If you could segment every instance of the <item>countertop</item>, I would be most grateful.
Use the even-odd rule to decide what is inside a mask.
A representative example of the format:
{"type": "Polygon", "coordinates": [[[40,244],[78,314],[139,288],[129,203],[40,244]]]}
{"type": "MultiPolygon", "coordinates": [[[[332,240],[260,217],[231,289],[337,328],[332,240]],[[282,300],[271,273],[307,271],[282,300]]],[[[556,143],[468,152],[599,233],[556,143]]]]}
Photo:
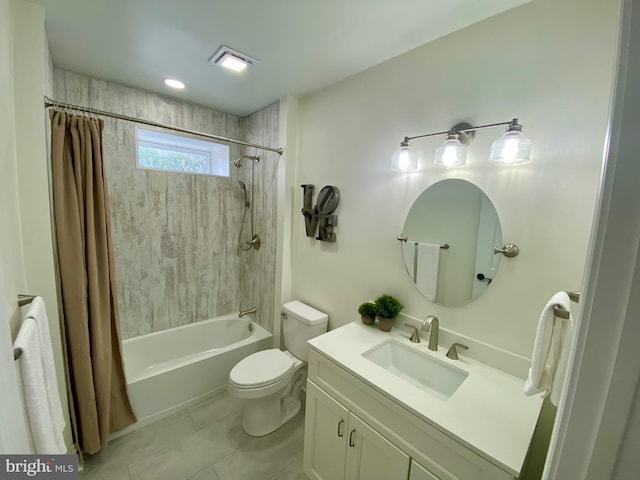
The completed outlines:
{"type": "Polygon", "coordinates": [[[524,380],[515,377],[475,361],[465,354],[464,350],[458,349],[459,360],[450,360],[445,355],[447,349],[440,346],[437,352],[428,350],[425,338],[418,344],[409,343],[407,332],[395,328],[387,333],[380,331],[376,326],[367,326],[359,322],[353,322],[308,341],[310,347],[337,364],[398,404],[460,443],[517,477],[520,473],[535,427],[542,404],[542,398],[538,396],[528,397],[523,392],[524,380]],[[444,400],[411,384],[365,358],[362,354],[381,342],[391,338],[419,351],[466,371],[469,375],[451,397],[444,400]]]}

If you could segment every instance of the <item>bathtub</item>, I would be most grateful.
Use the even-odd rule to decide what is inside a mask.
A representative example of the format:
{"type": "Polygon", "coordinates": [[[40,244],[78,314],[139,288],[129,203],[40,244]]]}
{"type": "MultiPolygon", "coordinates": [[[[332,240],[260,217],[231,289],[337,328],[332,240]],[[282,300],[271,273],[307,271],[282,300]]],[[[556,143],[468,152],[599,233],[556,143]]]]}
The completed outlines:
{"type": "Polygon", "coordinates": [[[130,399],[138,421],[137,428],[177,411],[226,389],[230,371],[236,363],[252,353],[273,347],[272,335],[248,316],[241,318],[234,314],[224,316],[133,338],[123,341],[123,355],[130,399]]]}

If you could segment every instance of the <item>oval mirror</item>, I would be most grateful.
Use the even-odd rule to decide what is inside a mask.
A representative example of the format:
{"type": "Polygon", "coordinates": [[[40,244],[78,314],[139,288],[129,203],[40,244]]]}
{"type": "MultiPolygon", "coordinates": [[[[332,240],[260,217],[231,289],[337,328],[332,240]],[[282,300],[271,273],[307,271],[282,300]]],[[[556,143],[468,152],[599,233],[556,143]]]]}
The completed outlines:
{"type": "Polygon", "coordinates": [[[491,201],[480,188],[465,180],[457,179],[445,179],[430,186],[417,198],[406,217],[403,234],[407,241],[402,243],[402,250],[405,266],[411,280],[421,294],[434,303],[450,307],[460,306],[469,303],[488,289],[497,271],[501,255],[494,255],[493,247],[502,245],[502,230],[497,213],[491,201]]]}

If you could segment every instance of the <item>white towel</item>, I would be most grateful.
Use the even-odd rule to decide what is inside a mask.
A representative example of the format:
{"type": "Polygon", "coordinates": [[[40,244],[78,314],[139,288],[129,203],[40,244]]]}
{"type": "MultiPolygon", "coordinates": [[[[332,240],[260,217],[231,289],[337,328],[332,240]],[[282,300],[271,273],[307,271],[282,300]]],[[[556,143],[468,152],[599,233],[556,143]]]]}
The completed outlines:
{"type": "Polygon", "coordinates": [[[532,362],[529,372],[529,376],[525,383],[524,392],[527,396],[542,393],[545,397],[550,394],[550,400],[556,407],[559,403],[566,374],[569,352],[573,336],[573,319],[570,312],[570,300],[566,292],[558,292],[552,296],[543,309],[539,321],[532,356],[532,362]],[[554,305],[558,305],[569,312],[569,319],[563,319],[555,316],[553,310],[554,305]]]}
{"type": "Polygon", "coordinates": [[[23,390],[25,410],[30,432],[30,438],[36,454],[62,454],[66,452],[62,431],[56,428],[57,421],[54,420],[46,385],[46,380],[42,360],[41,335],[35,320],[27,317],[23,322],[14,343],[14,348],[20,348],[22,353],[18,362],[18,368],[20,372],[20,378],[23,390]]]}
{"type": "Polygon", "coordinates": [[[416,284],[421,293],[429,300],[435,301],[437,297],[438,276],[439,266],[440,250],[440,245],[424,243],[418,243],[417,254],[416,284]]]}
{"type": "Polygon", "coordinates": [[[35,319],[40,336],[40,342],[42,350],[42,359],[46,390],[53,419],[56,431],[63,432],[65,427],[65,422],[60,397],[56,372],[49,326],[49,322],[44,301],[42,297],[37,296],[33,299],[27,312],[25,317],[35,319]]]}
{"type": "Polygon", "coordinates": [[[405,265],[410,278],[415,284],[415,275],[414,266],[416,246],[415,242],[410,242],[402,242],[402,252],[405,265]]]}

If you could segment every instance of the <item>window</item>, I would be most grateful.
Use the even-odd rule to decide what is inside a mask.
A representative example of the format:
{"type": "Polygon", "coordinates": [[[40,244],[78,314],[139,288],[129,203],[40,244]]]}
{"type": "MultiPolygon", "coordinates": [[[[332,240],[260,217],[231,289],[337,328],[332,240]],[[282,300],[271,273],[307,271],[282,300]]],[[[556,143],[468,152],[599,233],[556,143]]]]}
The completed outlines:
{"type": "Polygon", "coordinates": [[[138,126],[136,130],[137,136],[137,168],[199,174],[229,177],[229,146],[183,135],[170,134],[155,130],[146,129],[138,126]]]}

